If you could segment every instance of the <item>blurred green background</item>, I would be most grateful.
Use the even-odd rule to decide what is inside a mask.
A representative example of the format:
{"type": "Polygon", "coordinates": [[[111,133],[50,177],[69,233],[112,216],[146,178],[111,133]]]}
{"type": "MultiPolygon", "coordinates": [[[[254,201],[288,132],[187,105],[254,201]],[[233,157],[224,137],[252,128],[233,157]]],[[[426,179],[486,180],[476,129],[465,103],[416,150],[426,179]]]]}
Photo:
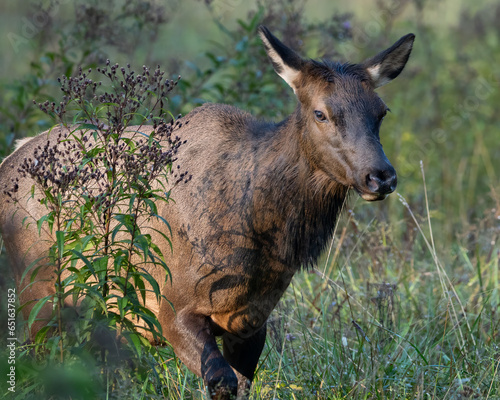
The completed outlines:
{"type": "MultiPolygon", "coordinates": [[[[58,100],[57,76],[75,73],[78,67],[91,69],[103,64],[108,57],[113,62],[130,63],[134,69],[159,64],[173,76],[183,76],[168,105],[173,114],[185,113],[205,101],[232,103],[262,118],[281,120],[295,108],[294,93],[274,73],[256,34],[257,25],[266,24],[281,39],[304,56],[358,62],[392,45],[397,39],[410,32],[417,34],[411,58],[403,73],[392,83],[377,90],[392,111],[384,121],[380,134],[387,155],[398,172],[398,193],[378,204],[365,203],[353,196],[329,253],[323,257],[316,272],[322,277],[305,273],[295,281],[276,319],[291,313],[286,307],[292,301],[295,314],[284,333],[298,324],[309,333],[307,318],[316,318],[332,295],[338,307],[336,316],[347,325],[351,319],[367,323],[364,327],[368,336],[380,327],[380,306],[369,312],[377,301],[372,301],[369,283],[389,282],[399,288],[400,322],[398,333],[410,346],[405,351],[418,350],[431,364],[443,365],[447,372],[399,364],[401,374],[391,381],[410,379],[408,387],[391,393],[385,380],[378,393],[379,377],[393,374],[384,361],[373,363],[373,348],[367,359],[365,378],[349,374],[343,390],[310,398],[336,398],[331,393],[348,396],[354,388],[363,393],[359,398],[498,398],[499,297],[498,265],[500,248],[500,1],[478,0],[154,0],[29,1],[5,0],[0,5],[0,158],[10,154],[15,140],[47,129],[52,123],[31,101],[58,100]],[[366,302],[358,310],[354,303],[338,305],[344,292],[366,302]],[[446,323],[455,304],[461,311],[446,323]]],[[[271,398],[272,391],[265,390],[275,379],[279,398],[293,398],[292,375],[296,382],[302,382],[298,370],[275,371],[279,360],[269,356],[263,364],[258,386],[262,398],[271,398]]],[[[5,255],[0,255],[0,287],[2,293],[13,285],[5,255]]],[[[346,332],[327,336],[338,344],[340,339],[351,338],[346,332]]],[[[308,369],[322,363],[311,350],[308,369]]],[[[342,387],[343,374],[331,374],[336,377],[336,388],[342,387]]],[[[331,331],[340,331],[324,321],[331,331]]],[[[282,357],[289,349],[283,344],[282,357]]],[[[353,337],[358,328],[349,328],[353,337]]]]}

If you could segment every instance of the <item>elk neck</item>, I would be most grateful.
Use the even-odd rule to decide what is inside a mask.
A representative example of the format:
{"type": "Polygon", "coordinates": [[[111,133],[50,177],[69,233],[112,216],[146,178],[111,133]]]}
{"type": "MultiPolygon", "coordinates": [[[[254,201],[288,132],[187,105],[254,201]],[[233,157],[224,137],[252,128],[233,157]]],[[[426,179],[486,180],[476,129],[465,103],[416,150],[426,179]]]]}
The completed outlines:
{"type": "Polygon", "coordinates": [[[300,266],[309,267],[313,265],[332,236],[338,216],[346,199],[348,188],[333,180],[313,165],[314,149],[310,147],[306,122],[299,104],[293,113],[283,121],[277,124],[265,135],[258,138],[258,162],[253,191],[254,228],[259,238],[278,252],[275,256],[288,266],[298,269],[300,266]]]}

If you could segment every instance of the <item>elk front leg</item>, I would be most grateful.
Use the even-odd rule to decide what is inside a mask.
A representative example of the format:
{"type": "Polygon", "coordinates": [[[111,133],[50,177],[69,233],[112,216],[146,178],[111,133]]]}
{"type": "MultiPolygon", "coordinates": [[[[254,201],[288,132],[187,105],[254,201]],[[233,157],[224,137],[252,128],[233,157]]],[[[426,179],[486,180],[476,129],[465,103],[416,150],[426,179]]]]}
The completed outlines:
{"type": "Polygon", "coordinates": [[[223,334],[223,351],[224,357],[229,363],[233,369],[238,379],[238,399],[247,399],[249,393],[255,370],[265,342],[266,334],[266,323],[259,330],[249,337],[243,337],[228,333],[223,334]]]}
{"type": "Polygon", "coordinates": [[[226,400],[235,399],[237,395],[238,385],[238,379],[229,364],[224,358],[217,345],[215,337],[210,327],[208,317],[181,312],[176,317],[174,323],[167,324],[163,324],[165,337],[170,342],[176,354],[191,371],[203,378],[204,382],[208,389],[210,398],[214,400],[226,400]]]}

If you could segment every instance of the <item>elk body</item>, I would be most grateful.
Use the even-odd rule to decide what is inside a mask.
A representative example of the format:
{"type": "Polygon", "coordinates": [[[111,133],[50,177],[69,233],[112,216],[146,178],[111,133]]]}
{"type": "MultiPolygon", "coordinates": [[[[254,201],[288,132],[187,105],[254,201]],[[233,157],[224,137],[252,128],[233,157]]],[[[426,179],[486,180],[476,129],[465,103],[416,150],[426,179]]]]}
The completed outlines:
{"type": "MultiPolygon", "coordinates": [[[[337,218],[349,189],[353,188],[365,201],[381,200],[396,188],[396,172],[383,152],[379,137],[379,128],[388,108],[373,90],[398,76],[407,63],[415,35],[406,35],[388,49],[360,64],[343,64],[303,59],[273,36],[264,26],[259,32],[275,70],[291,87],[297,96],[298,104],[294,112],[281,123],[263,122],[230,105],[208,104],[193,110],[186,118],[190,121],[177,134],[188,142],[179,148],[178,161],[193,177],[188,183],[178,186],[172,196],[176,201],[161,206],[159,212],[172,226],[173,251],[167,260],[173,279],[163,287],[163,295],[172,302],[175,312],[167,301],[158,305],[153,298],[148,306],[154,311],[178,357],[195,373],[203,378],[212,398],[246,397],[265,341],[267,319],[300,266],[313,264],[332,235],[337,218]],[[215,337],[223,336],[223,352],[218,347],[215,337]]],[[[46,252],[49,246],[38,234],[35,224],[23,228],[24,212],[2,198],[0,202],[0,228],[18,285],[22,288],[21,276],[27,266],[46,252]]],[[[0,187],[8,185],[16,167],[39,145],[43,146],[52,134],[45,133],[23,143],[0,167],[0,187]]],[[[48,295],[55,290],[51,281],[35,283],[21,295],[21,303],[48,295]]],[[[31,215],[40,217],[47,212],[32,199],[25,204],[31,215]]],[[[33,183],[25,177],[19,181],[19,192],[28,194],[33,183]]],[[[160,273],[153,272],[164,283],[160,273]]],[[[36,279],[43,281],[43,274],[36,279]]]]}

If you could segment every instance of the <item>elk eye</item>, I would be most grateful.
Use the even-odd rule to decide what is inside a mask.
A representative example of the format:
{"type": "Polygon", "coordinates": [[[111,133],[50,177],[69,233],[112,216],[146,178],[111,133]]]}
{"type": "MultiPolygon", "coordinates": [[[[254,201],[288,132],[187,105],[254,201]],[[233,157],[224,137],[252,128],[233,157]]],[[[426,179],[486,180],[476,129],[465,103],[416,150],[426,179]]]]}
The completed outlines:
{"type": "Polygon", "coordinates": [[[379,117],[379,121],[382,122],[382,121],[385,117],[388,111],[390,111],[390,109],[386,109],[379,117]]]}
{"type": "Polygon", "coordinates": [[[325,114],[322,112],[318,110],[315,110],[314,112],[316,120],[318,120],[320,122],[325,122],[327,120],[325,114]]]}

